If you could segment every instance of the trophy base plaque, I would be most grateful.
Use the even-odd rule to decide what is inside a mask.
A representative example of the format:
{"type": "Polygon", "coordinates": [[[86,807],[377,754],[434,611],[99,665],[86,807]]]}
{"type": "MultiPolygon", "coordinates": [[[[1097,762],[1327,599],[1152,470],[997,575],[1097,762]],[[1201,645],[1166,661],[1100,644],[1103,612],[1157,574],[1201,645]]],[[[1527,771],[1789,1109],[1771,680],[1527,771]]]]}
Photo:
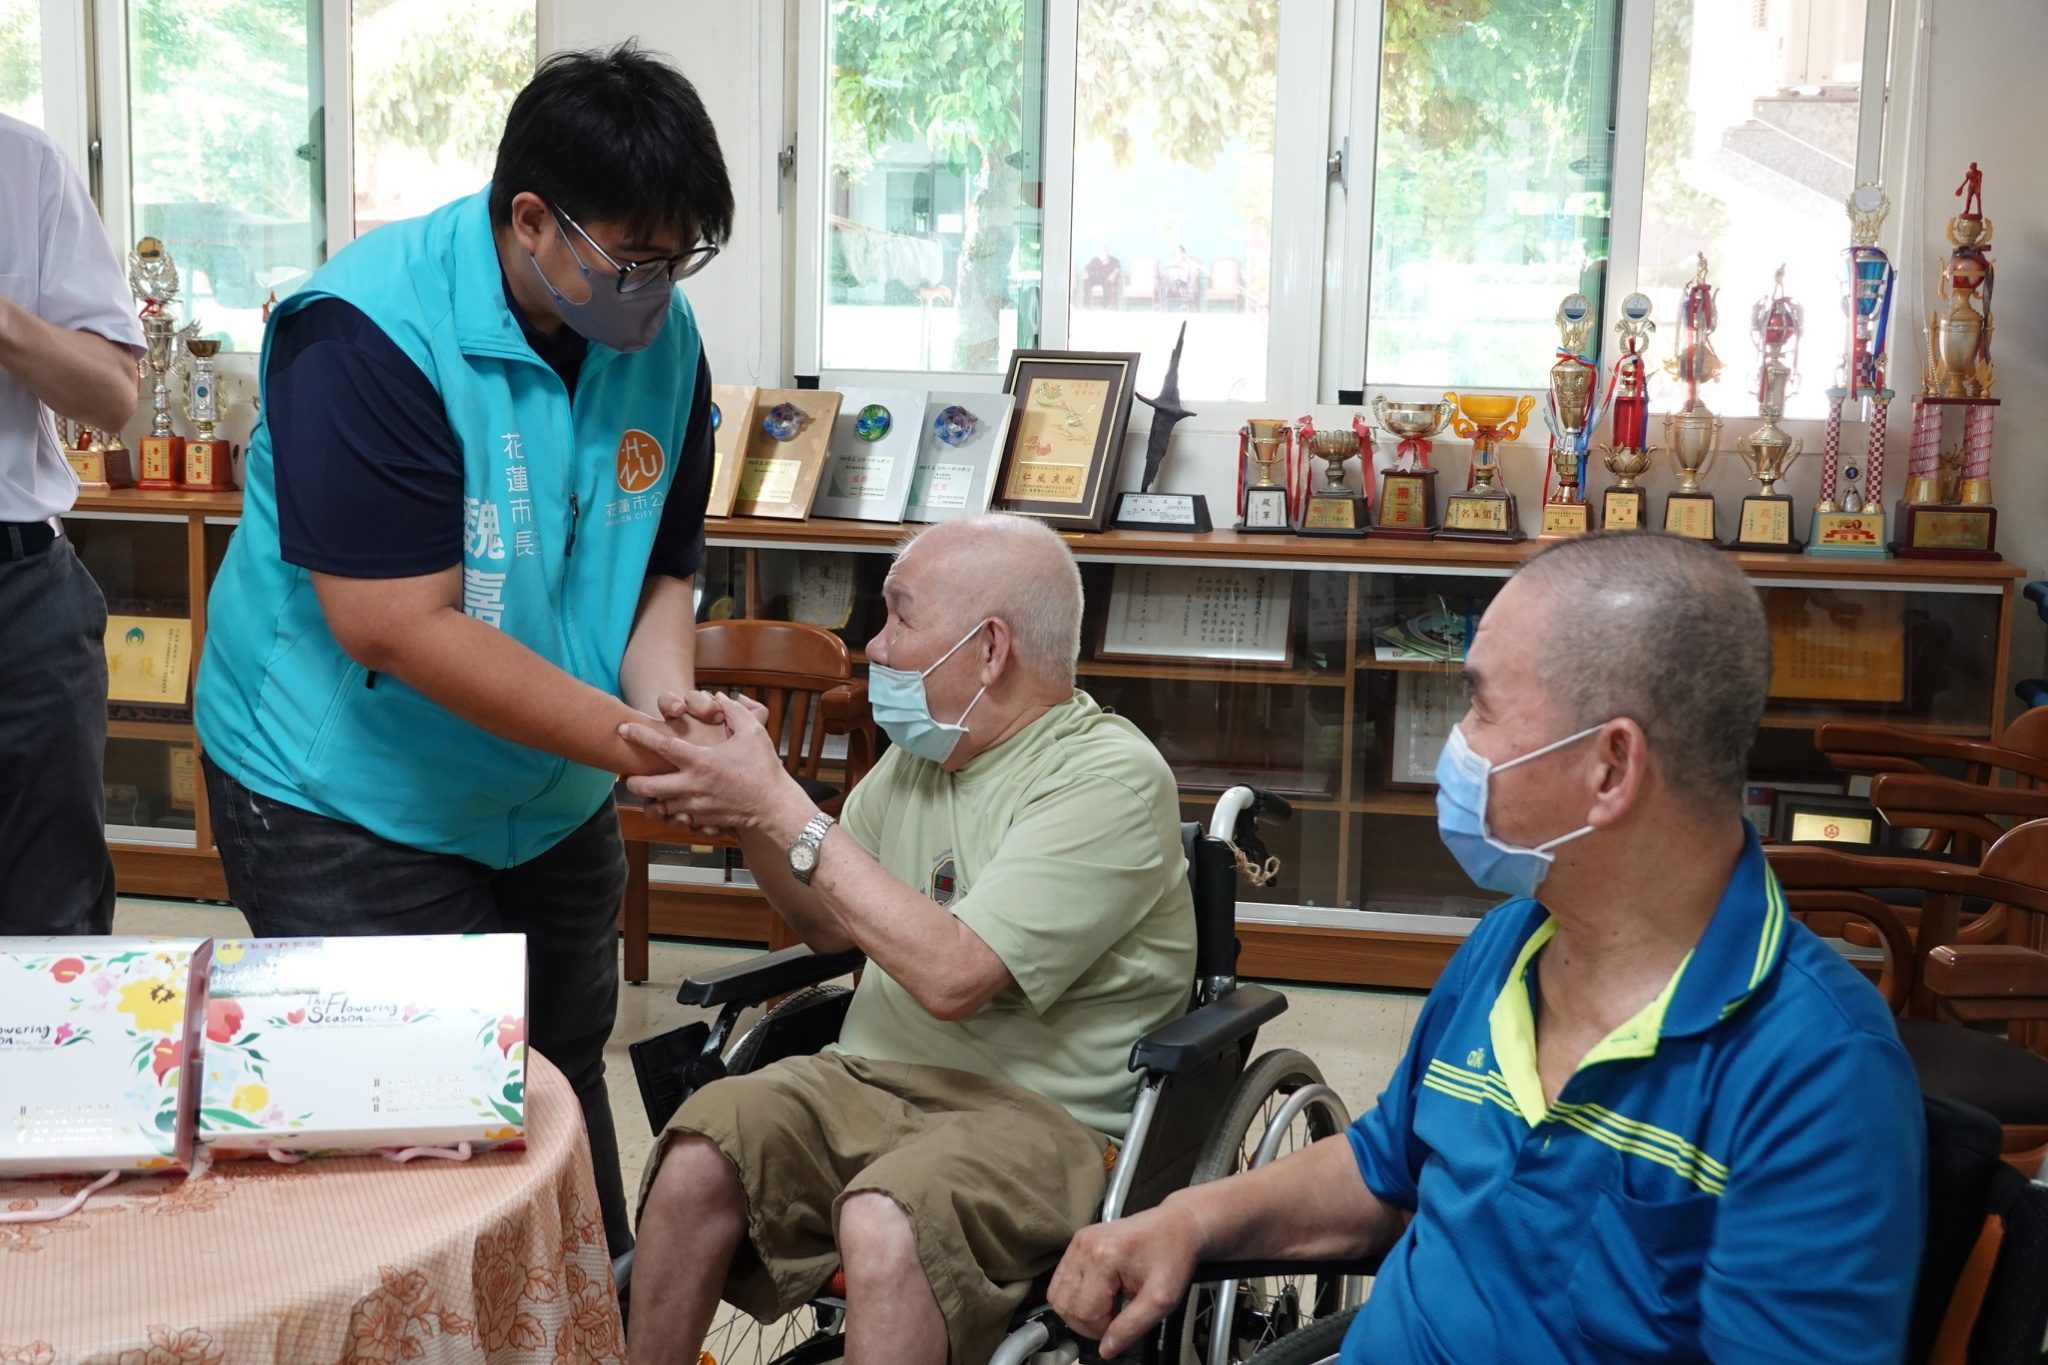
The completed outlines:
{"type": "Polygon", "coordinates": [[[185,491],[202,492],[227,492],[236,489],[232,473],[232,446],[225,440],[194,440],[187,441],[184,464],[184,476],[179,486],[185,491]]]}
{"type": "Polygon", "coordinates": [[[145,436],[140,441],[140,457],[141,469],[137,484],[139,488],[176,490],[182,486],[186,443],[184,438],[173,436],[145,436]]]}
{"type": "Polygon", "coordinates": [[[135,480],[129,453],[124,446],[111,449],[81,450],[70,449],[65,451],[66,459],[79,481],[82,492],[103,493],[114,489],[134,486],[135,480]]]}
{"type": "Polygon", "coordinates": [[[1610,488],[1603,493],[1601,529],[1606,531],[1637,530],[1643,529],[1645,522],[1644,513],[1646,498],[1642,488],[1610,488]]]}
{"type": "Polygon", "coordinates": [[[1172,494],[1144,492],[1121,493],[1111,525],[1117,529],[1186,533],[1207,533],[1213,529],[1205,495],[1172,494]]]}
{"type": "Polygon", "coordinates": [[[1672,493],[1667,499],[1663,529],[1668,533],[1717,544],[1714,497],[1704,493],[1672,493]]]}
{"type": "Polygon", "coordinates": [[[1768,553],[1799,553],[1805,547],[1793,534],[1793,499],[1784,495],[1749,495],[1742,500],[1737,537],[1728,547],[1735,550],[1768,553]]]}
{"type": "Polygon", "coordinates": [[[1382,473],[1381,492],[1373,524],[1373,534],[1400,538],[1421,539],[1434,538],[1439,529],[1435,519],[1435,469],[1424,468],[1416,470],[1389,470],[1382,473]]]}
{"type": "Polygon", "coordinates": [[[1885,521],[1883,513],[1867,509],[1856,513],[1815,511],[1810,542],[1805,552],[1809,555],[1875,559],[1888,558],[1885,542],[1885,521]]]}
{"type": "Polygon", "coordinates": [[[1450,495],[1444,525],[1438,534],[1443,538],[1506,542],[1517,542],[1527,538],[1519,528],[1513,494],[1491,490],[1491,492],[1459,492],[1450,495]]]}
{"type": "Polygon", "coordinates": [[[1364,497],[1341,490],[1312,493],[1304,506],[1302,518],[1295,528],[1297,534],[1312,536],[1362,537],[1367,534],[1369,523],[1369,509],[1364,497]]]}
{"type": "Polygon", "coordinates": [[[1904,500],[1896,504],[1896,525],[1901,535],[1889,548],[1899,557],[1992,561],[2002,557],[1995,551],[1996,508],[1986,505],[1919,503],[1904,500]]]}
{"type": "Polygon", "coordinates": [[[1286,489],[1278,487],[1255,487],[1247,490],[1243,519],[1234,529],[1242,533],[1273,534],[1290,533],[1293,528],[1288,514],[1286,489]]]}
{"type": "Polygon", "coordinates": [[[1583,502],[1546,502],[1543,506],[1543,514],[1539,538],[1562,538],[1587,534],[1591,529],[1589,508],[1583,502]]]}

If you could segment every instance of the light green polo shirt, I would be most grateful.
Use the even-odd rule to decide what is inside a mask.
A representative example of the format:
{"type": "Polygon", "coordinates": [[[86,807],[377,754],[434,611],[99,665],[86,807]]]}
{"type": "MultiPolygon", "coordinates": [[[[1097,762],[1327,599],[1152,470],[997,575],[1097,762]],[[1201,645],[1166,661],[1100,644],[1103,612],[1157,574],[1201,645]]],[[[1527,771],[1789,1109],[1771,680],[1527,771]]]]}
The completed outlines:
{"type": "Polygon", "coordinates": [[[939,1066],[982,1075],[1051,1097],[1092,1130],[1121,1137],[1139,1081],[1127,1067],[1131,1045],[1143,1034],[1185,1012],[1195,967],[1195,928],[1173,774],[1150,741],[1127,720],[1105,712],[1083,691],[1073,697],[956,772],[893,748],[850,795],[843,809],[842,828],[896,877],[948,907],[1000,957],[1016,982],[970,1019],[947,1023],[928,1014],[905,989],[872,963],[865,970],[840,1035],[837,1050],[873,1060],[939,1066]]]}

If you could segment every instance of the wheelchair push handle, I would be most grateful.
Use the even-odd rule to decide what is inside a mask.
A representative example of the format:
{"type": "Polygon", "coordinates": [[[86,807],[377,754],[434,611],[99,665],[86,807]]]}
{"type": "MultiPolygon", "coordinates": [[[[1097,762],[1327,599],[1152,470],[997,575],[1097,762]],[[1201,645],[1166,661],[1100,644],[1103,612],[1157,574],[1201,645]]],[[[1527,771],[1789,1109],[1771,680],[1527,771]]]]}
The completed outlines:
{"type": "Polygon", "coordinates": [[[1246,785],[1239,785],[1226,790],[1219,799],[1212,815],[1208,832],[1210,837],[1241,842],[1240,835],[1250,837],[1259,821],[1285,822],[1292,817],[1291,805],[1281,796],[1246,785]]]}

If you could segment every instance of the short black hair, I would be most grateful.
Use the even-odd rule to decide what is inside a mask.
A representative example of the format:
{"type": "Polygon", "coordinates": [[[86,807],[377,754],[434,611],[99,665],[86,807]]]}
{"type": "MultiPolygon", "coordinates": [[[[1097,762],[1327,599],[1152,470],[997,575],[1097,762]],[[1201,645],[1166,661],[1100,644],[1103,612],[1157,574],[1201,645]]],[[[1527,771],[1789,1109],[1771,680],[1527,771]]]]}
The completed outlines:
{"type": "Polygon", "coordinates": [[[694,86],[676,68],[628,41],[606,51],[562,52],[546,58],[512,104],[497,155],[490,195],[492,225],[508,225],[514,196],[528,190],[580,222],[616,222],[636,233],[677,229],[719,246],[732,234],[734,196],[713,124],[694,86]]]}

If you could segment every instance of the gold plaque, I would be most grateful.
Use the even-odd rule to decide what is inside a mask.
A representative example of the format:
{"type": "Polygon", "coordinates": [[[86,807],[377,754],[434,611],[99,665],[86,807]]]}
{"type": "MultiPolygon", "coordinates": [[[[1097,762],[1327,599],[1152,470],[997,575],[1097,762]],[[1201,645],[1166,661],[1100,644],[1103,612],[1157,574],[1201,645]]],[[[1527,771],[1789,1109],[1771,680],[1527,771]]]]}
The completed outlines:
{"type": "Polygon", "coordinates": [[[793,500],[802,471],[802,466],[799,460],[751,457],[745,461],[738,480],[737,501],[744,503],[787,503],[793,500]]]}
{"type": "Polygon", "coordinates": [[[1054,455],[1054,448],[1041,441],[1034,445],[1034,438],[1026,436],[1021,447],[1027,457],[1018,461],[1004,491],[1004,497],[1070,504],[1085,502],[1088,467],[1084,464],[1055,463],[1039,457],[1054,455]]]}
{"type": "Polygon", "coordinates": [[[189,489],[225,491],[233,487],[231,449],[228,442],[220,440],[190,440],[186,447],[186,465],[183,485],[189,489]]]}
{"type": "Polygon", "coordinates": [[[1606,530],[1630,530],[1641,529],[1641,514],[1643,503],[1642,491],[1635,489],[1622,490],[1612,489],[1606,492],[1603,498],[1602,528],[1606,530]]]}
{"type": "Polygon", "coordinates": [[[1790,504],[1781,501],[1760,499],[1745,499],[1742,505],[1739,533],[1739,541],[1746,544],[1761,545],[1789,545],[1791,541],[1790,504]]]}
{"type": "Polygon", "coordinates": [[[1710,498],[1694,498],[1674,495],[1667,502],[1665,528],[1667,533],[1703,540],[1714,540],[1714,504],[1710,498]]]}
{"type": "Polygon", "coordinates": [[[745,447],[749,433],[757,423],[758,386],[714,384],[712,388],[713,416],[713,469],[710,494],[706,509],[706,516],[723,517],[731,515],[738,488],[739,452],[745,447]]]}
{"type": "MultiPolygon", "coordinates": [[[[832,428],[843,396],[835,390],[760,389],[742,432],[735,433],[732,450],[740,457],[732,515],[801,520],[809,516],[820,484],[832,428]]],[[[729,419],[721,408],[721,430],[729,419]]]]}
{"type": "Polygon", "coordinates": [[[1815,512],[1812,542],[1817,549],[1846,549],[1881,552],[1885,543],[1884,513],[1867,510],[1856,513],[1830,512],[1815,512]]]}
{"type": "Polygon", "coordinates": [[[169,489],[178,487],[182,481],[185,440],[177,437],[144,436],[140,443],[140,468],[139,486],[146,488],[169,489]]]}
{"type": "Polygon", "coordinates": [[[1801,843],[1821,842],[1868,846],[1875,842],[1874,819],[1829,812],[1796,811],[1792,815],[1789,832],[1790,842],[1801,843]]]}
{"type": "Polygon", "coordinates": [[[1912,518],[1912,544],[1914,549],[1951,549],[1985,551],[1990,548],[1993,521],[1987,510],[1931,510],[1921,509],[1912,518]]]}
{"type": "Polygon", "coordinates": [[[1432,509],[1429,504],[1428,481],[1417,475],[1389,472],[1383,478],[1381,502],[1376,514],[1377,524],[1382,527],[1428,529],[1432,509]]]}
{"type": "Polygon", "coordinates": [[[1481,531],[1504,532],[1508,531],[1508,505],[1505,499],[1452,494],[1449,500],[1446,519],[1448,528],[1463,531],[1481,531]]]}
{"type": "Polygon", "coordinates": [[[1590,530],[1588,509],[1584,504],[1572,503],[1545,503],[1543,510],[1543,517],[1540,535],[1544,537],[1566,537],[1586,534],[1590,530]]]}
{"type": "Polygon", "coordinates": [[[1306,529],[1327,530],[1356,530],[1355,499],[1345,498],[1311,498],[1305,510],[1303,524],[1306,529]]]}
{"type": "Polygon", "coordinates": [[[1890,592],[1771,586],[1760,591],[1772,641],[1772,673],[1767,695],[1782,700],[1897,704],[1906,698],[1906,655],[1903,595],[1890,592]]]}
{"type": "Polygon", "coordinates": [[[188,700],[190,674],[190,621],[184,618],[108,615],[104,639],[109,677],[108,691],[109,701],[183,706],[188,700]]]}
{"type": "Polygon", "coordinates": [[[170,807],[176,810],[189,811],[196,809],[197,791],[197,771],[196,752],[193,748],[180,746],[169,749],[168,787],[170,807]]]}

